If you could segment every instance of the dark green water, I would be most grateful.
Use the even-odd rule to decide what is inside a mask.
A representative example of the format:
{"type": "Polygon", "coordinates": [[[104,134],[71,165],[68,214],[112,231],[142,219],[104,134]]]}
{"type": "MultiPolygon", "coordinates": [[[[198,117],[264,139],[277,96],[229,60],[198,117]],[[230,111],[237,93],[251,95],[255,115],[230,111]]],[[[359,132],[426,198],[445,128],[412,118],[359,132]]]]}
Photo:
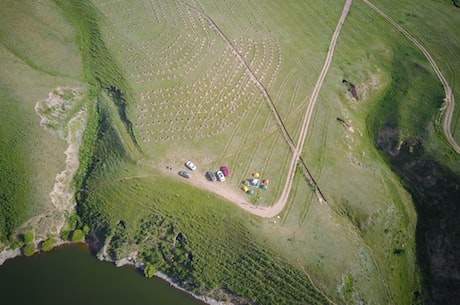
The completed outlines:
{"type": "Polygon", "coordinates": [[[49,253],[27,257],[19,257],[5,262],[0,268],[0,296],[2,304],[43,304],[90,305],[94,304],[103,305],[107,304],[114,305],[118,304],[141,305],[200,305],[205,304],[172,287],[164,281],[156,278],[147,279],[132,267],[128,266],[117,268],[112,264],[98,261],[95,257],[91,255],[89,249],[83,246],[72,245],[59,248],[49,253]]]}

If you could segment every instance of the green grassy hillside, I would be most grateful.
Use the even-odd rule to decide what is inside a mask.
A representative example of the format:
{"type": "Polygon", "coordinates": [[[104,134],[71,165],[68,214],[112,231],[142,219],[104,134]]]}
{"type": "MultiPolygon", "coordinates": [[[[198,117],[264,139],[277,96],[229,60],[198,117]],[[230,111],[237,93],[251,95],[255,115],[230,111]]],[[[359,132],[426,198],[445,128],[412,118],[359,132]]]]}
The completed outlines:
{"type": "MultiPolygon", "coordinates": [[[[114,261],[126,258],[147,264],[149,273],[158,269],[192,292],[239,304],[420,304],[455,291],[448,266],[456,266],[454,262],[437,267],[436,260],[456,256],[455,199],[459,158],[446,144],[438,121],[444,90],[422,52],[364,2],[355,0],[340,35],[334,58],[314,109],[301,157],[318,185],[312,185],[304,167],[297,166],[287,204],[279,215],[267,219],[251,215],[251,209],[269,209],[281,196],[295,145],[299,140],[312,91],[319,76],[345,1],[291,1],[283,4],[264,0],[250,1],[53,1],[36,3],[7,1],[0,4],[0,63],[0,136],[0,237],[5,246],[25,233],[40,241],[52,235],[79,241],[90,230],[87,240],[98,250],[98,255],[114,261]],[[76,215],[54,203],[49,195],[55,185],[56,174],[70,172],[64,152],[69,145],[77,143],[80,164],[66,192],[69,204],[77,203],[76,215]],[[252,198],[241,190],[242,184],[255,170],[271,181],[267,191],[259,189],[252,198]],[[233,172],[224,183],[205,181],[203,172],[216,169],[224,163],[233,172]],[[199,167],[188,181],[176,174],[190,158],[199,167]],[[428,251],[441,236],[449,245],[434,254],[428,251]],[[249,212],[238,207],[230,198],[243,198],[249,212]],[[42,117],[59,118],[42,128],[38,114],[42,117]],[[67,143],[56,135],[56,131],[76,136],[67,143]],[[320,201],[314,191],[320,187],[326,201],[320,201]],[[57,221],[68,218],[66,226],[56,226],[57,221]],[[42,106],[57,99],[63,104],[42,106]],[[440,269],[449,281],[445,281],[436,273],[440,269]],[[72,125],[79,112],[84,119],[72,125]],[[441,214],[441,206],[453,213],[441,214]],[[172,164],[173,172],[164,168],[172,164]]],[[[457,92],[456,35],[457,15],[447,1],[424,1],[414,9],[407,0],[402,11],[390,9],[391,0],[381,5],[394,18],[423,41],[437,59],[457,92]],[[424,17],[434,19],[449,16],[438,25],[431,20],[421,26],[424,17]],[[448,37],[437,44],[434,40],[441,31],[448,37]]]]}
{"type": "MultiPolygon", "coordinates": [[[[240,10],[229,14],[240,23],[253,21],[255,33],[244,33],[219,14],[228,6],[202,3],[194,5],[155,3],[155,10],[134,6],[127,12],[123,1],[115,4],[95,3],[104,15],[99,22],[107,42],[107,50],[126,72],[128,85],[133,91],[132,99],[127,99],[127,116],[133,123],[134,135],[144,155],[140,159],[122,147],[129,142],[120,119],[114,119],[109,100],[99,105],[100,114],[105,113],[89,175],[81,195],[80,212],[84,220],[111,242],[106,254],[113,259],[135,256],[174,277],[190,289],[219,298],[224,295],[257,301],[266,298],[264,303],[291,302],[304,293],[319,301],[322,297],[317,288],[336,302],[354,303],[364,300],[377,303],[413,302],[413,292],[419,290],[415,260],[415,215],[408,195],[377,154],[366,134],[366,111],[352,117],[350,113],[357,105],[349,105],[342,77],[355,81],[368,111],[373,108],[371,101],[387,89],[393,54],[385,54],[401,36],[388,37],[383,44],[376,38],[359,37],[360,26],[370,13],[361,6],[350,19],[339,46],[338,62],[327,81],[325,94],[321,99],[304,157],[325,190],[329,205],[319,204],[299,170],[290,202],[279,218],[268,220],[257,219],[209,193],[192,188],[187,184],[160,173],[165,163],[180,168],[181,159],[192,158],[200,166],[215,167],[228,158],[235,177],[229,181],[234,187],[256,167],[265,167],[276,186],[283,180],[288,150],[266,105],[258,90],[238,68],[238,60],[225,49],[225,44],[232,41],[264,84],[295,139],[309,93],[318,75],[341,3],[325,17],[317,13],[325,9],[320,5],[307,8],[301,4],[276,8],[262,3],[254,8],[242,3],[240,10]],[[248,287],[244,278],[257,282],[258,274],[244,261],[276,261],[277,257],[287,264],[274,271],[281,279],[248,287]],[[284,296],[282,287],[294,279],[281,276],[285,272],[299,272],[314,285],[300,290],[298,296],[284,296]],[[336,116],[352,119],[357,134],[345,135],[345,130],[336,120],[336,116]],[[227,111],[226,99],[244,114],[236,122],[227,111]],[[369,48],[380,54],[365,61],[353,61],[369,48]],[[283,31],[280,24],[296,9],[297,15],[283,31]],[[217,22],[224,38],[209,24],[209,20],[217,22]],[[257,65],[264,60],[270,60],[268,65],[261,72],[257,65]],[[225,107],[213,117],[212,106],[225,107]],[[317,30],[303,31],[302,21],[317,30]],[[243,93],[254,99],[245,105],[243,93]],[[254,133],[270,132],[255,140],[254,133]],[[227,120],[227,124],[217,128],[216,122],[227,120]],[[373,77],[382,81],[372,88],[373,77]],[[145,230],[153,226],[157,229],[148,235],[145,230]],[[267,291],[281,298],[266,297],[267,291]]],[[[382,20],[367,37],[374,37],[389,28],[382,20]]],[[[269,198],[276,199],[279,190],[269,198]]]]}

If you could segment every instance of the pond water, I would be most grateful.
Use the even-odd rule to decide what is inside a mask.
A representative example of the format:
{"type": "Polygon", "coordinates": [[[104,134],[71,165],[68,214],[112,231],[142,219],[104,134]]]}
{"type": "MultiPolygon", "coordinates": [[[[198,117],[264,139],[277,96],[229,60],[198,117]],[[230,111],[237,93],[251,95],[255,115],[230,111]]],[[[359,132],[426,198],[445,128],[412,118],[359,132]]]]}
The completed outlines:
{"type": "Polygon", "coordinates": [[[45,254],[35,255],[31,257],[19,257],[6,261],[0,268],[0,296],[2,304],[45,304],[50,305],[57,304],[76,305],[107,304],[114,305],[118,304],[151,305],[201,305],[206,304],[189,295],[172,287],[166,282],[158,278],[148,279],[133,267],[127,266],[116,268],[113,264],[99,261],[91,254],[89,249],[82,245],[68,245],[54,250],[45,254]]]}

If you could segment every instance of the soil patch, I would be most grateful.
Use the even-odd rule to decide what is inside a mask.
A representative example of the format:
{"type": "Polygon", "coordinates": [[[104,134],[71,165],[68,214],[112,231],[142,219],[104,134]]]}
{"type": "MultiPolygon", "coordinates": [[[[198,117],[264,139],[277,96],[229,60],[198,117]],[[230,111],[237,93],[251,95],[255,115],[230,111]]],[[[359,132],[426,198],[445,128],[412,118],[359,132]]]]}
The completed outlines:
{"type": "Polygon", "coordinates": [[[356,99],[357,100],[359,100],[357,90],[355,85],[350,82],[349,82],[346,80],[344,78],[342,82],[347,86],[348,90],[352,95],[352,97],[356,99]]]}

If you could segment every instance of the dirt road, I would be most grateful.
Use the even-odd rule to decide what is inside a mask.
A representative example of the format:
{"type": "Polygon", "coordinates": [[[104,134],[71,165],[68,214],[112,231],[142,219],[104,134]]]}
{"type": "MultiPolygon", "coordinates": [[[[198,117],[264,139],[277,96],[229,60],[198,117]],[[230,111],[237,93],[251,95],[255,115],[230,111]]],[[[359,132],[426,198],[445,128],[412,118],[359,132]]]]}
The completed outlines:
{"type": "MultiPolygon", "coordinates": [[[[339,35],[345,20],[352,4],[352,0],[346,0],[343,10],[333,35],[325,62],[309,101],[301,129],[300,135],[296,145],[294,145],[293,141],[286,129],[283,122],[276,109],[272,100],[263,84],[257,78],[243,57],[226,36],[211,18],[203,12],[184,2],[183,4],[204,17],[218,34],[232,49],[232,51],[238,59],[246,68],[246,72],[254,83],[263,94],[283,133],[284,138],[290,147],[293,153],[288,173],[284,187],[280,197],[274,205],[270,207],[261,207],[250,204],[247,197],[240,190],[222,185],[210,187],[206,187],[208,184],[203,177],[196,179],[191,179],[192,183],[210,190],[233,202],[253,214],[265,218],[271,218],[279,214],[284,208],[288,200],[290,194],[295,173],[296,166],[299,160],[308,130],[316,101],[332,60],[339,35]]],[[[321,193],[316,192],[320,201],[324,200],[321,193]]]]}
{"type": "Polygon", "coordinates": [[[445,106],[442,110],[444,116],[443,123],[443,129],[445,136],[452,147],[457,153],[460,153],[460,146],[456,142],[452,135],[451,129],[453,112],[455,107],[455,99],[453,91],[447,80],[431,55],[423,45],[413,36],[392,19],[383,11],[376,6],[368,0],[363,0],[366,4],[379,14],[414,44],[425,56],[434,70],[437,76],[441,81],[445,91],[445,106]]]}

